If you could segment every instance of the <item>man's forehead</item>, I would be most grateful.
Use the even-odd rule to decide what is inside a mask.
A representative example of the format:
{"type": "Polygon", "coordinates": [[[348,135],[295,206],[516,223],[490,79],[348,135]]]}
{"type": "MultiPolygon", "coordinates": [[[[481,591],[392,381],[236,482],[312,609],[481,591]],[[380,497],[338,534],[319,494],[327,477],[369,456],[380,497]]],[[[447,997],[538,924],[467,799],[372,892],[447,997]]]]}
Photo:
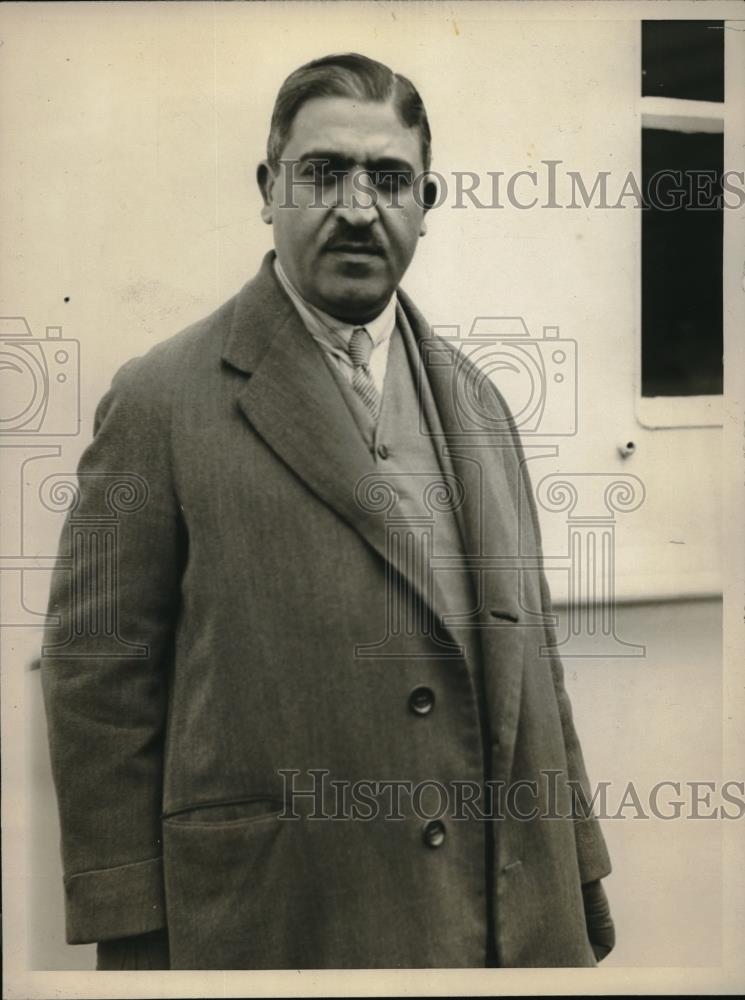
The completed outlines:
{"type": "Polygon", "coordinates": [[[421,140],[418,128],[410,128],[401,123],[392,102],[370,102],[342,97],[322,97],[311,99],[301,106],[293,122],[288,139],[282,154],[282,159],[299,159],[309,151],[321,148],[361,162],[372,159],[393,158],[404,159],[417,169],[421,168],[421,140]]]}

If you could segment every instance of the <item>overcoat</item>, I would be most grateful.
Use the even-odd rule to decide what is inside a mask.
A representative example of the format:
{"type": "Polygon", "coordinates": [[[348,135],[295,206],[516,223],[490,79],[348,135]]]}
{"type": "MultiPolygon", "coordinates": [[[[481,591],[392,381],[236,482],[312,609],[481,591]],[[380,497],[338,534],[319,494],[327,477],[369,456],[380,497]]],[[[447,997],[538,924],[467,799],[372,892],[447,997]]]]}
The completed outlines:
{"type": "Polygon", "coordinates": [[[461,486],[457,514],[474,582],[480,668],[452,652],[457,643],[391,535],[396,520],[373,486],[385,468],[366,448],[328,365],[277,281],[268,254],[258,275],[215,313],[122,367],[97,408],[93,440],[80,459],[77,496],[67,516],[52,586],[41,672],[61,821],[68,942],[102,941],[168,926],[172,967],[198,969],[437,967],[483,966],[490,951],[500,966],[579,966],[596,964],[587,936],[581,886],[609,874],[610,864],[598,822],[577,805],[589,797],[589,784],[556,651],[534,502],[517,432],[498,392],[488,396],[504,429],[497,434],[470,417],[458,400],[485,396],[478,372],[430,329],[403,291],[399,295],[444,432],[440,459],[461,486]],[[488,779],[496,789],[523,790],[485,820],[481,808],[453,808],[452,789],[480,789],[488,779]],[[391,595],[425,611],[389,645],[391,595]]]}

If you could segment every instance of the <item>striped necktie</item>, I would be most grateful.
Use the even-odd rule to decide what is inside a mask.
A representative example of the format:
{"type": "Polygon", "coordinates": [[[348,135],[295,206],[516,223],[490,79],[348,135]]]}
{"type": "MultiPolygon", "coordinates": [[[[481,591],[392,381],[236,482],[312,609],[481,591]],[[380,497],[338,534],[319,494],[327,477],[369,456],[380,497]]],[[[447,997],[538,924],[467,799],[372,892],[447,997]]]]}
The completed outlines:
{"type": "Polygon", "coordinates": [[[360,327],[353,330],[348,347],[348,352],[354,366],[352,384],[354,389],[362,400],[377,422],[381,404],[381,398],[373,380],[369,366],[369,361],[373,346],[372,340],[366,328],[360,327]]]}

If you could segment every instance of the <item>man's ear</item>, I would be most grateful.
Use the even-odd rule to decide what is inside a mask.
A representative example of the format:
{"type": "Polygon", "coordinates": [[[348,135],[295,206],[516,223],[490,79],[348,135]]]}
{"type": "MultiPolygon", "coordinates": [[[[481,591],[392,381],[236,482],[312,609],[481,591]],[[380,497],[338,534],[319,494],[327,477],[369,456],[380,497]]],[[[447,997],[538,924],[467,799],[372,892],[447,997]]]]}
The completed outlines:
{"type": "Polygon", "coordinates": [[[272,195],[275,177],[267,160],[262,160],[257,167],[257,182],[262,196],[263,202],[261,213],[261,217],[264,222],[271,225],[273,220],[273,206],[272,195]]]}
{"type": "Polygon", "coordinates": [[[437,202],[439,191],[437,183],[432,176],[428,176],[421,188],[423,213],[419,236],[425,235],[427,231],[426,214],[437,202]]]}

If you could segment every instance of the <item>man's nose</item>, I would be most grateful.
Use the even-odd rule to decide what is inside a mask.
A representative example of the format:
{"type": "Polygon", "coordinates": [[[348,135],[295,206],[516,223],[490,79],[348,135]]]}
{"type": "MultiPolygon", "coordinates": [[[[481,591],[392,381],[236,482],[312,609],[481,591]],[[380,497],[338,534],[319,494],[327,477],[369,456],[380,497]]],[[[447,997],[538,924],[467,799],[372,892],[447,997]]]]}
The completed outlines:
{"type": "Polygon", "coordinates": [[[365,169],[358,169],[344,174],[337,185],[336,200],[334,207],[335,214],[349,225],[358,228],[363,228],[371,225],[378,218],[377,198],[371,175],[365,169]]]}

